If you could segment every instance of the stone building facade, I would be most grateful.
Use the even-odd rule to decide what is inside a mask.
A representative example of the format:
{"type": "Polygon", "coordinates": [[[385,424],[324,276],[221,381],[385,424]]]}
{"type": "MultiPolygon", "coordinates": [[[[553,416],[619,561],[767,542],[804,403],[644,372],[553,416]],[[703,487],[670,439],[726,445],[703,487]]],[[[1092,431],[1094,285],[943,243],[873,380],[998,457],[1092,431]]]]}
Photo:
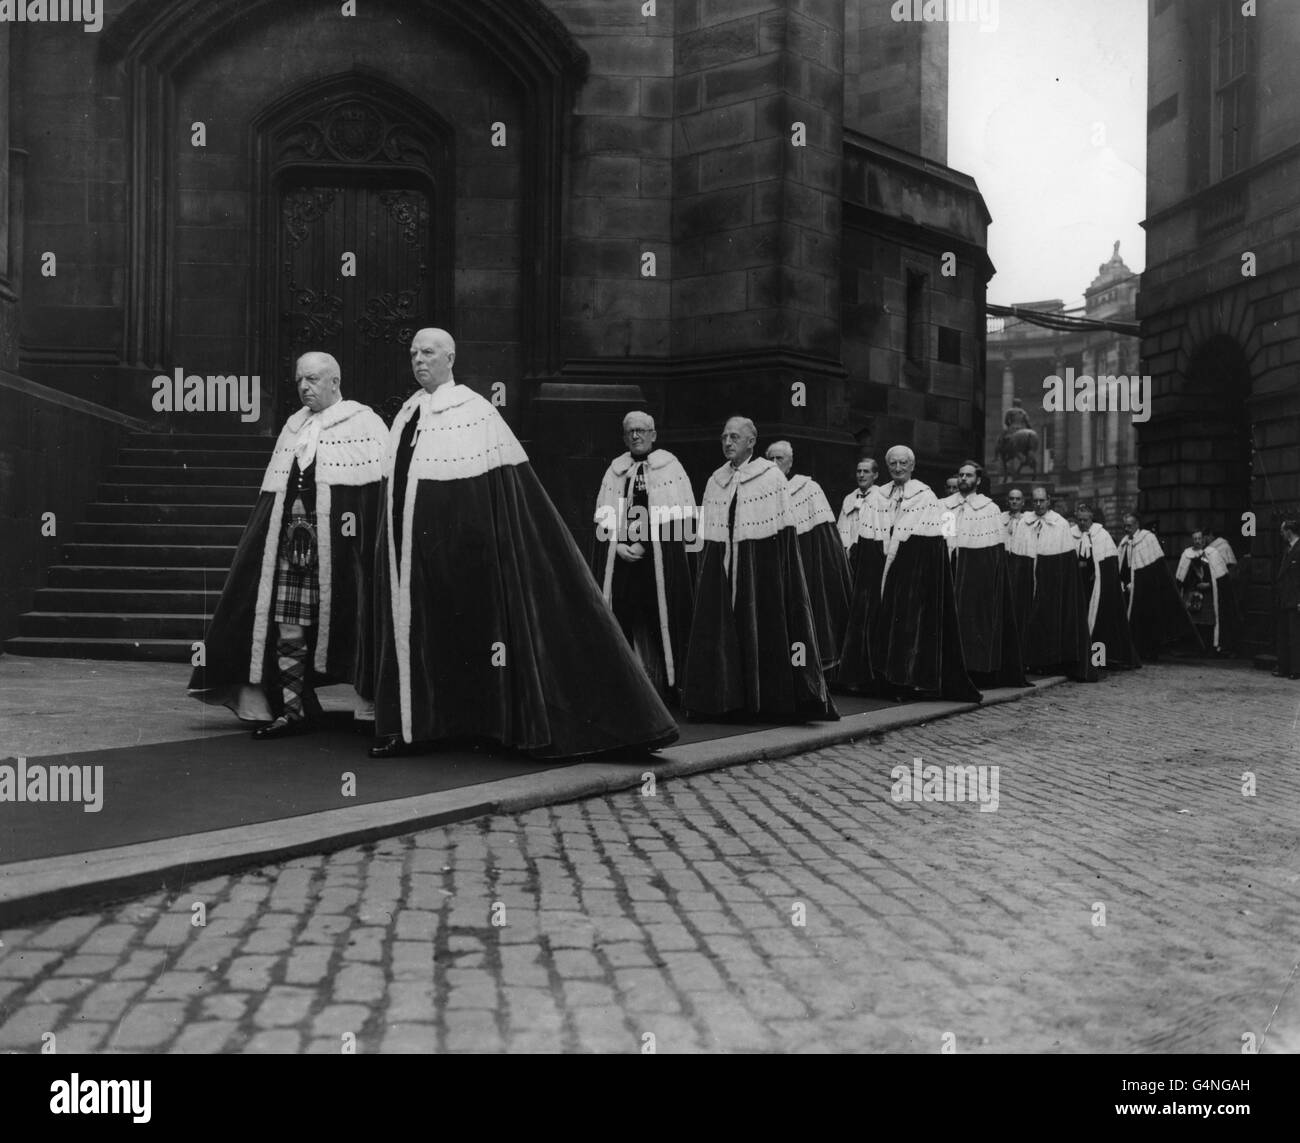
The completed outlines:
{"type": "MultiPolygon", "coordinates": [[[[372,0],[359,4],[286,4],[269,0],[124,0],[106,5],[102,32],[57,23],[0,25],[0,196],[1,399],[16,413],[0,446],[0,528],[7,545],[0,633],[34,640],[8,649],[54,654],[42,641],[56,628],[82,653],[123,653],[154,638],[158,655],[174,656],[219,582],[193,580],[174,624],[137,624],[100,617],[111,635],[78,641],[72,598],[43,577],[48,563],[94,566],[127,545],[145,550],[151,567],[185,559],[220,569],[240,499],[201,502],[232,511],[204,516],[128,502],[170,466],[234,489],[293,405],[292,360],[307,348],[329,349],[342,362],[344,394],[389,410],[412,389],[406,346],[419,325],[445,325],[458,339],[457,379],[492,397],[524,442],[546,486],[582,543],[590,536],[591,501],[628,407],[648,408],[700,488],[721,457],[716,437],[729,414],[752,416],[765,440],[792,439],[797,463],[834,493],[849,490],[858,452],[913,444],[921,477],[937,478],[982,442],[986,209],[972,180],[946,167],[946,24],[891,23],[887,6],[864,0],[372,0]],[[257,414],[158,408],[154,378],[180,376],[257,378],[257,414]],[[31,444],[35,432],[85,462],[50,494],[22,474],[43,463],[31,444]],[[38,525],[47,507],[70,525],[50,537],[38,525]],[[14,620],[39,586],[38,619],[14,620]]],[[[168,601],[140,596],[134,607],[168,615],[168,601]]]]}
{"type": "Polygon", "coordinates": [[[1222,532],[1242,554],[1248,647],[1265,652],[1271,644],[1270,588],[1280,546],[1279,521],[1300,514],[1300,83],[1294,63],[1300,52],[1300,11],[1293,5],[1257,5],[1251,15],[1227,0],[1152,0],[1149,27],[1147,259],[1138,301],[1143,357],[1154,380],[1154,414],[1138,433],[1142,511],[1159,527],[1171,556],[1184,546],[1193,527],[1205,523],[1222,532]],[[1243,535],[1243,517],[1252,513],[1258,536],[1243,535]]]}
{"type": "MultiPolygon", "coordinates": [[[[1088,411],[1046,410],[1044,380],[1054,375],[1068,380],[1067,369],[1077,377],[1131,376],[1139,373],[1139,341],[1134,337],[1101,329],[1058,331],[1010,316],[989,320],[988,349],[988,408],[984,446],[995,487],[1025,486],[1036,481],[1050,486],[1057,510],[1069,514],[1079,502],[1091,503],[1116,537],[1122,532],[1122,514],[1137,507],[1138,477],[1134,413],[1113,408],[1088,411]],[[997,451],[1005,413],[1018,398],[1039,438],[1038,475],[1004,481],[997,451]]],[[[1127,322],[1134,321],[1138,278],[1122,260],[1117,242],[1112,254],[1085,291],[1083,310],[1069,310],[1071,316],[1127,322]]],[[[1022,308],[1048,313],[1067,314],[1062,300],[1019,302],[1022,308]]]]}

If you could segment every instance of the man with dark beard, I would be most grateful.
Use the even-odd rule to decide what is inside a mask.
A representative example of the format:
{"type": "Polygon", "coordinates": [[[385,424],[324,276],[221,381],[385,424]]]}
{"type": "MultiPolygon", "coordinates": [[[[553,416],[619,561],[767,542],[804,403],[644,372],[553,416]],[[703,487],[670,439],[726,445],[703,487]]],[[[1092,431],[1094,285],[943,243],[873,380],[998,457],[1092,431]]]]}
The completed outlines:
{"type": "Polygon", "coordinates": [[[959,701],[979,702],[982,697],[966,673],[941,509],[932,489],[912,477],[916,457],[908,446],[894,445],[884,458],[893,481],[878,493],[870,506],[861,509],[858,569],[838,680],[841,685],[897,698],[933,695],[959,701]]]}
{"type": "Polygon", "coordinates": [[[1096,670],[1091,664],[1086,612],[1082,605],[1076,550],[1067,521],[1051,509],[1047,489],[1040,486],[1032,489],[1033,514],[1024,516],[1012,535],[1009,559],[1021,625],[1022,657],[1027,671],[1036,674],[1062,673],[1079,681],[1096,681],[1096,670]]]}
{"type": "Polygon", "coordinates": [[[958,491],[941,501],[943,528],[952,561],[955,598],[964,660],[972,681],[979,687],[1026,686],[1008,571],[1003,523],[997,505],[979,491],[984,469],[974,461],[965,461],[957,471],[958,491]]]}
{"type": "Polygon", "coordinates": [[[385,740],[370,752],[381,759],[409,752],[414,743],[461,737],[490,739],[541,758],[573,757],[623,747],[657,748],[677,738],[676,726],[627,643],[565,524],[542,488],[519,442],[491,402],[454,380],[455,343],[445,330],[429,328],[418,331],[411,345],[412,368],[421,390],[407,400],[394,421],[384,469],[383,514],[376,579],[380,626],[375,728],[385,740]]]}
{"type": "Polygon", "coordinates": [[[605,473],[598,496],[595,517],[597,533],[593,571],[605,597],[652,682],[664,700],[675,698],[693,611],[693,587],[688,549],[694,548],[697,530],[697,510],[689,477],[673,453],[654,447],[657,436],[654,419],[646,412],[634,411],[624,416],[623,429],[628,451],[615,459],[605,473]]]}
{"type": "Polygon", "coordinates": [[[748,418],[732,417],[724,426],[721,443],[726,462],[707,480],[701,511],[702,542],[695,609],[682,685],[682,706],[693,715],[721,716],[741,713],[763,719],[839,719],[829,696],[821,667],[813,613],[804,576],[785,477],[771,461],[753,456],[758,431],[748,418]]]}
{"type": "Polygon", "coordinates": [[[1095,521],[1092,506],[1082,502],[1077,506],[1071,535],[1076,547],[1083,604],[1087,615],[1090,636],[1096,660],[1098,643],[1101,648],[1101,666],[1135,668],[1141,665],[1130,634],[1119,577],[1117,549],[1109,533],[1100,522],[1095,521]]]}

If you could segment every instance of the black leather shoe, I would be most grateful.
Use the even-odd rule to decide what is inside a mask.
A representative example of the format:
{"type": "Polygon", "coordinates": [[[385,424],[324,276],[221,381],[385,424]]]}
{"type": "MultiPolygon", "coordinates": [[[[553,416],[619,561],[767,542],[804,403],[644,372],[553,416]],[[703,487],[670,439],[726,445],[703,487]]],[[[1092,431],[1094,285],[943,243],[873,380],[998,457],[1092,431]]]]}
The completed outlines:
{"type": "Polygon", "coordinates": [[[257,740],[264,740],[284,738],[305,734],[309,732],[309,725],[306,719],[291,719],[281,716],[267,726],[260,728],[252,733],[252,737],[257,740]]]}
{"type": "Polygon", "coordinates": [[[400,738],[395,736],[388,739],[381,743],[370,748],[368,756],[378,759],[385,759],[403,756],[414,753],[414,749],[400,738]]]}

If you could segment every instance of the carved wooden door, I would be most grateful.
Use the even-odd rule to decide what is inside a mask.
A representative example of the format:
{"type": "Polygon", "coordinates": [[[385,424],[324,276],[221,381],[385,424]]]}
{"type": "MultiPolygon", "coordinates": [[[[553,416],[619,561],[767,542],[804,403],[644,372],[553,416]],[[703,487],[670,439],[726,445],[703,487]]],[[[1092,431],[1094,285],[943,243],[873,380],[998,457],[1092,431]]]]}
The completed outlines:
{"type": "Polygon", "coordinates": [[[277,293],[277,361],[285,395],[282,413],[292,412],[300,403],[292,386],[296,359],[303,353],[317,350],[331,353],[340,362],[343,396],[370,405],[389,421],[415,387],[408,350],[415,331],[432,322],[430,197],[424,188],[318,176],[283,186],[280,193],[277,293]]]}

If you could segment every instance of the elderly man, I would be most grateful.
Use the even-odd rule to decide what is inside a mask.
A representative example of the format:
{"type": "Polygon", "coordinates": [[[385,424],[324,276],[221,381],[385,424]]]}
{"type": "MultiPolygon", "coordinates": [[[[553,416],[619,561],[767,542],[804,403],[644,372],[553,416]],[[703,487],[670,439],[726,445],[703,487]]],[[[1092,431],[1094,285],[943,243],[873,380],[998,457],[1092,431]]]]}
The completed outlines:
{"type": "Polygon", "coordinates": [[[1135,649],[1144,661],[1157,662],[1162,649],[1179,643],[1202,650],[1201,640],[1184,607],[1159,542],[1151,532],[1141,528],[1139,519],[1133,512],[1124,516],[1125,533],[1118,545],[1119,579],[1127,597],[1126,611],[1135,649]]]}
{"type": "Polygon", "coordinates": [[[1075,510],[1075,522],[1071,529],[1071,536],[1076,548],[1080,585],[1095,660],[1100,657],[1102,666],[1136,668],[1142,665],[1131,638],[1118,571],[1118,552],[1109,532],[1094,517],[1092,506],[1081,502],[1075,510]],[[1095,653],[1101,644],[1101,656],[1095,653]]]}
{"type": "Polygon", "coordinates": [[[1076,551],[1069,524],[1051,508],[1047,490],[1042,486],[1032,489],[1033,514],[1024,516],[1012,535],[1009,558],[1017,604],[1020,610],[1022,656],[1027,672],[1041,674],[1061,673],[1080,681],[1096,681],[1096,671],[1092,663],[1086,612],[1083,606],[1076,551]]]}
{"type": "Polygon", "coordinates": [[[1203,531],[1195,531],[1189,546],[1182,552],[1175,575],[1184,607],[1204,645],[1216,655],[1223,656],[1235,645],[1235,617],[1237,613],[1235,593],[1228,566],[1219,548],[1211,544],[1203,531]]]}
{"type": "Polygon", "coordinates": [[[723,465],[707,480],[701,512],[701,553],[695,607],[682,688],[682,704],[691,714],[716,716],[740,713],[766,719],[839,719],[829,695],[821,667],[814,615],[808,595],[786,480],[775,464],[753,456],[758,433],[749,418],[733,417],[727,421],[722,434],[723,465]]]}
{"type": "Polygon", "coordinates": [[[1283,552],[1274,586],[1274,599],[1277,622],[1276,645],[1277,662],[1273,675],[1300,680],[1300,542],[1300,522],[1288,518],[1281,525],[1283,552]]]}
{"type": "Polygon", "coordinates": [[[345,683],[353,685],[360,699],[356,712],[358,729],[368,733],[373,714],[372,595],[382,458],[388,442],[387,426],[370,408],[342,397],[339,365],[331,355],[312,351],[298,359],[295,377],[303,407],[290,417],[281,432],[264,477],[259,500],[246,527],[205,640],[204,663],[193,670],[189,694],[206,703],[228,705],[240,718],[269,723],[252,734],[258,740],[274,739],[305,733],[320,710],[312,684],[345,683]]]}
{"type": "Polygon", "coordinates": [[[380,616],[375,727],[384,741],[370,752],[383,759],[408,752],[414,744],[457,737],[486,738],[542,758],[572,757],[623,747],[655,748],[676,738],[676,726],[627,642],[570,534],[542,487],[516,437],[491,403],[454,380],[455,342],[446,331],[430,327],[416,333],[409,352],[419,390],[406,401],[395,419],[384,465],[383,509],[376,577],[380,616]]]}
{"type": "Polygon", "coordinates": [[[958,470],[958,490],[941,502],[943,529],[952,562],[954,592],[963,653],[968,673],[977,686],[1026,686],[1012,595],[1001,515],[995,503],[979,491],[984,469],[975,461],[965,461],[958,470]]]}
{"type": "Polygon", "coordinates": [[[858,536],[859,522],[858,512],[863,502],[871,495],[878,474],[876,461],[871,458],[863,458],[858,461],[855,473],[857,488],[844,497],[837,525],[843,547],[849,553],[851,562],[853,549],[858,536]]]}
{"type": "Polygon", "coordinates": [[[981,695],[968,676],[964,662],[941,508],[931,488],[912,478],[916,458],[909,447],[899,445],[889,449],[885,461],[893,482],[880,491],[869,508],[861,509],[860,555],[851,615],[845,637],[838,681],[844,686],[901,697],[911,693],[932,694],[963,701],[980,701],[981,695]]]}
{"type": "Polygon", "coordinates": [[[693,586],[688,552],[695,547],[697,510],[689,477],[673,453],[655,447],[657,436],[654,419],[646,412],[628,412],[623,421],[623,438],[628,450],[612,461],[602,480],[595,511],[597,531],[593,571],[606,600],[659,694],[667,700],[675,697],[693,611],[693,586]]]}
{"type": "Polygon", "coordinates": [[[1007,493],[1008,510],[1001,513],[1001,520],[1006,542],[1006,548],[1010,548],[1012,535],[1023,518],[1024,512],[1024,499],[1023,492],[1018,489],[1012,489],[1007,493]]]}
{"type": "Polygon", "coordinates": [[[769,446],[765,455],[786,477],[793,522],[796,530],[804,574],[813,610],[822,667],[829,681],[838,663],[841,643],[848,616],[851,594],[849,564],[836,527],[836,518],[820,485],[805,474],[790,476],[793,465],[793,447],[788,441],[780,440],[769,446]]]}

